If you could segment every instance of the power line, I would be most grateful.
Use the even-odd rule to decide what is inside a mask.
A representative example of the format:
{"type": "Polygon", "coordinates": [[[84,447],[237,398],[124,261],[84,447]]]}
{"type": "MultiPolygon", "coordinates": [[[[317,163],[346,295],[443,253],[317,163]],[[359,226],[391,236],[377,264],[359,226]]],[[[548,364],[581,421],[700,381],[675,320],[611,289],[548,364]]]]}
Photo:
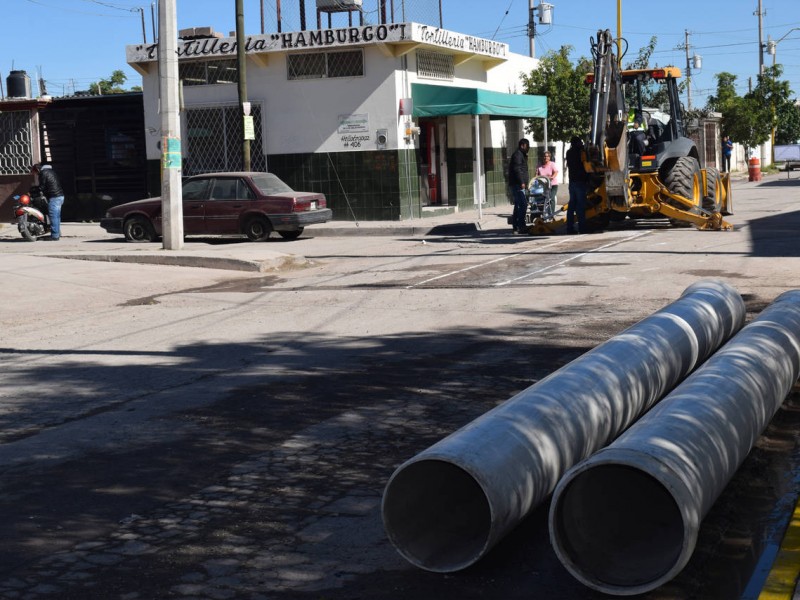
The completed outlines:
{"type": "Polygon", "coordinates": [[[100,13],[90,12],[72,8],[69,8],[62,5],[57,5],[45,3],[40,0],[24,0],[32,4],[38,5],[50,9],[61,10],[61,11],[92,16],[110,18],[131,18],[135,15],[115,15],[104,13],[100,13]]]}

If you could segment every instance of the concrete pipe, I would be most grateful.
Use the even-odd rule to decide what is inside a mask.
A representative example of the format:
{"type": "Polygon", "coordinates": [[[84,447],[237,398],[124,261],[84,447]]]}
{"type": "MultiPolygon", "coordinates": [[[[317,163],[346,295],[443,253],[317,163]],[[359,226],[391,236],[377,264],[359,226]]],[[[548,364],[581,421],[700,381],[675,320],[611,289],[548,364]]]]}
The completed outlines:
{"type": "Polygon", "coordinates": [[[551,541],[561,562],[574,576],[589,587],[609,594],[634,595],[650,591],[674,578],[687,563],[695,547],[700,523],[788,394],[800,374],[800,290],[785,293],[609,447],[571,469],[558,484],[551,503],[549,521],[551,541]]]}
{"type": "Polygon", "coordinates": [[[690,285],[679,299],[553,373],[400,466],[391,477],[384,492],[382,510],[386,534],[402,556],[417,567],[436,572],[451,572],[466,568],[478,560],[553,490],[565,470],[610,442],[744,325],[745,309],[741,296],[730,286],[713,280],[690,285]]]}

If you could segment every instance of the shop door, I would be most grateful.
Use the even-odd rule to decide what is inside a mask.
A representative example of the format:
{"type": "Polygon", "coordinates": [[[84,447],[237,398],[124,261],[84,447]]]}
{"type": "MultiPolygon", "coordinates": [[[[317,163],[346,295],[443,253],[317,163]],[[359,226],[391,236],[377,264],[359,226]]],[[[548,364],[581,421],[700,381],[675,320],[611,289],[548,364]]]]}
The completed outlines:
{"type": "Polygon", "coordinates": [[[422,160],[421,167],[424,188],[427,193],[428,205],[440,205],[446,202],[441,192],[446,189],[446,143],[447,137],[446,120],[440,119],[421,119],[420,126],[422,131],[420,147],[422,160]]]}

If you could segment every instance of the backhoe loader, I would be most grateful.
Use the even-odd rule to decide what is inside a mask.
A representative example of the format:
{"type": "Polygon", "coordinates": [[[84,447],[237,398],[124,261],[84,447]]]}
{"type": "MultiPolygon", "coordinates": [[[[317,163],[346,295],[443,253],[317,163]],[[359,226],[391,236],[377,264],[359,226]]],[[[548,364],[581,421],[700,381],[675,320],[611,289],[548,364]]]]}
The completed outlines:
{"type": "MultiPolygon", "coordinates": [[[[586,218],[594,228],[606,228],[611,221],[621,221],[625,219],[666,218],[674,225],[693,225],[702,230],[729,230],[733,228],[722,216],[732,214],[732,199],[729,175],[711,166],[701,170],[698,150],[694,142],[687,135],[679,97],[677,81],[681,74],[677,67],[628,70],[620,70],[617,58],[613,52],[614,42],[609,30],[599,30],[596,41],[591,39],[595,71],[587,76],[587,83],[591,85],[589,139],[585,146],[584,164],[590,180],[586,218]],[[667,110],[649,110],[642,105],[642,87],[653,81],[665,86],[669,102],[667,110]],[[623,86],[634,86],[636,97],[635,107],[627,108],[623,86]]],[[[565,223],[564,217],[548,221],[538,218],[530,226],[530,233],[553,233],[565,223]]]]}

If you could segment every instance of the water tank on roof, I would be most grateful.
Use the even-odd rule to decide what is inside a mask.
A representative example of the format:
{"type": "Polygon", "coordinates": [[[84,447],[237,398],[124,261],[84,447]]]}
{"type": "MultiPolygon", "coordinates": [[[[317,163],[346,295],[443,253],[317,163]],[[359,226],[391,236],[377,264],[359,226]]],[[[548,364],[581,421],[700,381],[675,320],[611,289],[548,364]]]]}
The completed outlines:
{"type": "Polygon", "coordinates": [[[362,6],[362,0],[317,0],[317,8],[326,11],[338,11],[359,10],[362,6]]]}
{"type": "Polygon", "coordinates": [[[7,78],[7,89],[9,98],[31,98],[31,84],[30,79],[25,70],[12,70],[7,78]]]}

